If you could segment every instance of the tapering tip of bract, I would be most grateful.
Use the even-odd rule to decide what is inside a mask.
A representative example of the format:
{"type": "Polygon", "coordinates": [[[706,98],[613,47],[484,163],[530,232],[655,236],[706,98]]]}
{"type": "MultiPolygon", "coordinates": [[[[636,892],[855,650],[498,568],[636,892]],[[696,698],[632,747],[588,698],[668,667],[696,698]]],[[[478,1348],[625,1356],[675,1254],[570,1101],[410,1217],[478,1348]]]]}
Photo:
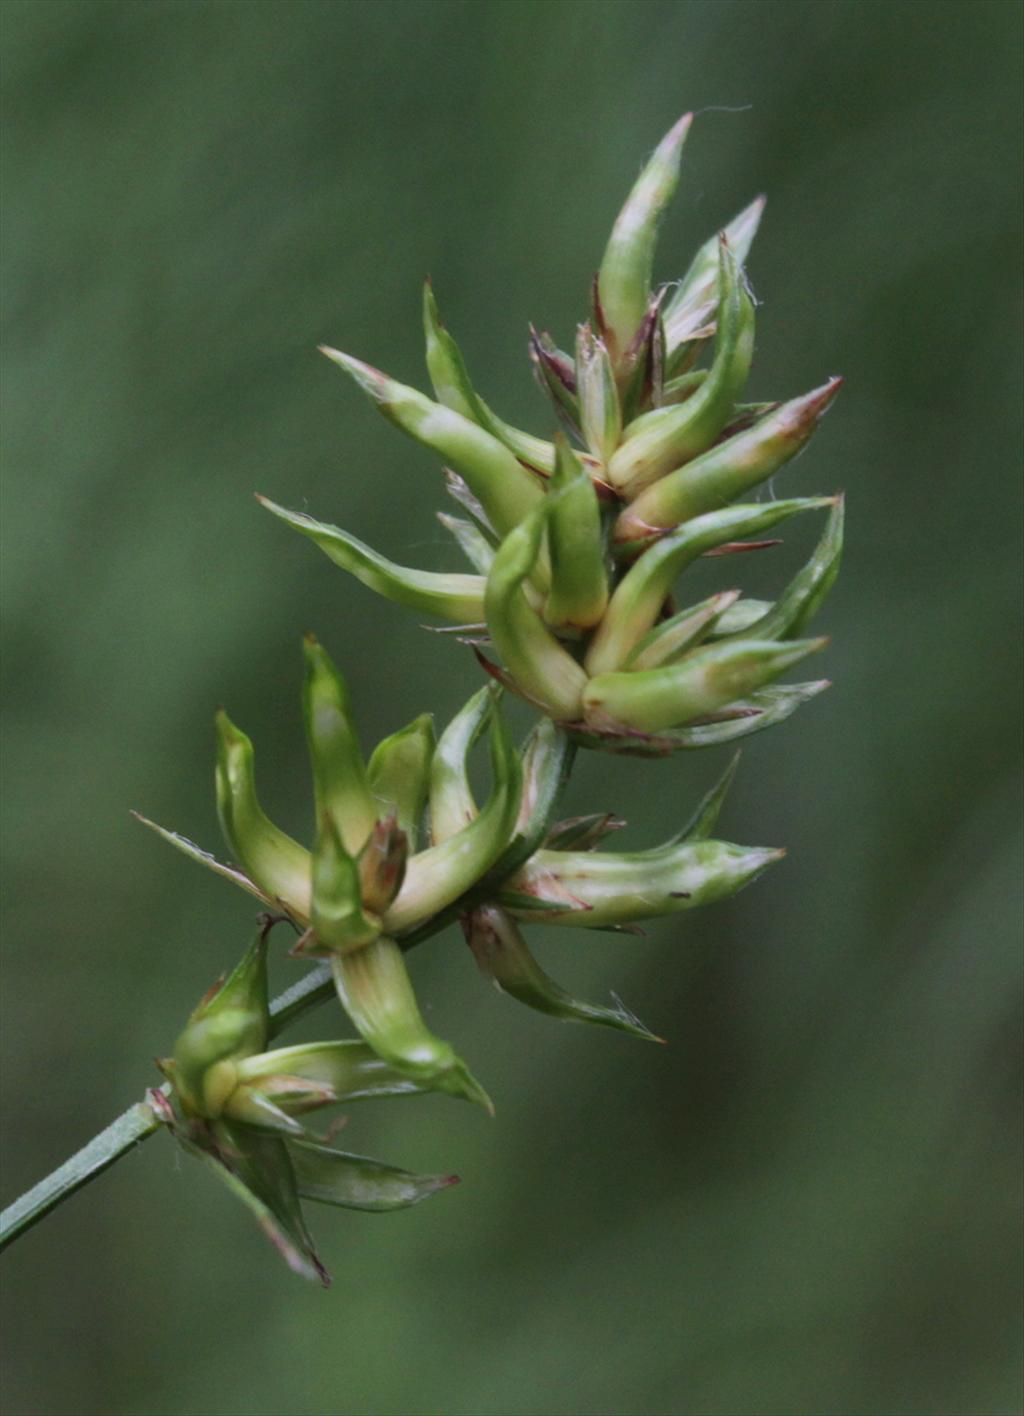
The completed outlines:
{"type": "Polygon", "coordinates": [[[224,707],[218,707],[214,716],[215,729],[222,743],[226,747],[242,745],[250,747],[251,743],[247,735],[233,723],[224,707]]]}
{"type": "Polygon", "coordinates": [[[694,119],[694,114],[691,110],[681,116],[668,132],[659,147],[674,147],[682,144],[694,119]]]}
{"type": "Polygon", "coordinates": [[[728,242],[741,264],[745,263],[762,218],[767,202],[767,196],[762,193],[755,197],[724,229],[728,242]]]}
{"type": "Polygon", "coordinates": [[[496,1108],[493,1101],[487,1092],[467,1072],[464,1087],[462,1094],[466,1099],[475,1102],[480,1105],[491,1118],[496,1117],[496,1108]]]}
{"type": "Polygon", "coordinates": [[[744,888],[755,881],[765,870],[784,859],[788,853],[786,847],[736,847],[737,854],[735,863],[739,880],[737,888],[744,888]]]}
{"type": "Polygon", "coordinates": [[[767,870],[784,859],[788,853],[786,847],[749,847],[743,853],[743,881],[741,889],[751,884],[767,870]]]}
{"type": "Polygon", "coordinates": [[[479,1106],[492,1118],[496,1116],[496,1109],[491,1097],[472,1073],[466,1063],[448,1049],[451,1060],[447,1066],[435,1074],[433,1084],[436,1089],[458,1099],[464,1100],[479,1106]]]}
{"type": "Polygon", "coordinates": [[[424,279],[423,288],[423,310],[425,318],[430,324],[436,325],[438,329],[444,330],[445,326],[439,312],[439,308],[433,288],[432,278],[428,276],[424,279]]]}
{"type": "Polygon", "coordinates": [[[381,371],[371,365],[324,344],[320,344],[318,350],[352,377],[367,393],[378,401],[382,402],[387,400],[389,387],[392,381],[381,371]]]}
{"type": "Polygon", "coordinates": [[[845,382],[844,376],[831,376],[824,384],[807,395],[807,407],[815,413],[820,415],[831,403],[845,382]]]}

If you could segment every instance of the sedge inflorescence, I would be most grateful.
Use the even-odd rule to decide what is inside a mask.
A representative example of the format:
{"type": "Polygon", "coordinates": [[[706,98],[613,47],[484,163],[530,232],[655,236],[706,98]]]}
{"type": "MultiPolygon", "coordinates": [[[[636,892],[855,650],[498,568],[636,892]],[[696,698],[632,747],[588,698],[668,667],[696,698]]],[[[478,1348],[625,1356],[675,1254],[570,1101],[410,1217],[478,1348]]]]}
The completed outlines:
{"type": "Polygon", "coordinates": [[[480,968],[502,991],[552,1016],[653,1036],[623,1005],[580,1002],[551,979],[534,957],[522,932],[530,922],[635,932],[639,922],[731,896],[783,853],[724,842],[713,834],[735,760],[677,836],[654,850],[618,852],[599,848],[622,823],[608,812],[555,821],[558,793],[579,748],[657,756],[735,741],[784,720],[828,683],[777,681],[827,641],[806,634],[840,567],[844,502],[837,496],[757,500],[757,489],[805,446],[839,388],[838,378],[784,403],[742,402],[754,345],[755,306],[743,269],[764,205],[760,198],[702,246],[680,282],[651,289],[657,223],[675,188],[690,115],[672,127],[640,174],[615,223],[571,354],[531,329],[529,355],[559,431],[549,441],[508,425],[478,393],[427,283],[423,308],[432,398],[331,347],[323,350],[402,431],[437,455],[462,516],[440,514],[472,569],[448,574],[399,566],[340,528],[260,499],[373,591],[443,621],[473,646],[487,677],[439,736],[423,714],[363,755],[344,679],[321,645],[307,636],[304,708],[315,808],[312,841],[303,846],[270,822],[257,799],[252,743],[224,713],[218,715],[217,800],[232,864],[222,864],[181,836],[155,828],[176,846],[243,888],[296,929],[292,955],[319,960],[359,1038],[269,1050],[265,927],[233,975],[201,1003],[163,1067],[171,1086],[165,1117],[183,1143],[219,1171],[299,1272],[322,1272],[300,1208],[302,1196],[362,1209],[391,1209],[423,1199],[453,1178],[415,1175],[341,1152],[306,1128],[307,1113],[354,1098],[438,1090],[492,1107],[486,1092],[454,1049],[425,1026],[405,961],[409,947],[457,920],[480,968]],[[677,581],[700,558],[762,547],[788,517],[820,510],[825,527],[807,563],[773,601],[748,599],[732,588],[680,607],[677,581]],[[501,716],[505,691],[522,697],[541,714],[524,745],[516,749],[501,716]],[[469,783],[468,754],[487,736],[492,786],[480,805],[469,783]]]}

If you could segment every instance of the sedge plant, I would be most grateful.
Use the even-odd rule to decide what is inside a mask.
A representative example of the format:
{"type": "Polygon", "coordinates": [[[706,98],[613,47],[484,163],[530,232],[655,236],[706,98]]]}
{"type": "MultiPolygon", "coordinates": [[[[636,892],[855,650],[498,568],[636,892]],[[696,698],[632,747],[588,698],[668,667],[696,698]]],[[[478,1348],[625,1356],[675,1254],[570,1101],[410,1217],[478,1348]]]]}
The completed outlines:
{"type": "Polygon", "coordinates": [[[312,780],[313,832],[304,844],[277,828],[259,805],[252,741],[223,711],[217,717],[216,801],[230,862],[222,862],[184,837],[146,821],[164,840],[261,902],[260,926],[238,966],[203,997],[160,1066],[165,1081],[2,1216],[6,1243],[146,1136],[163,1130],[232,1190],[295,1272],[327,1280],[308,1228],[303,1201],[381,1213],[415,1204],[454,1183],[450,1174],[421,1175],[341,1150],[314,1121],[323,1110],[360,1100],[439,1092],[494,1110],[484,1086],[450,1042],[434,1035],[422,1017],[405,956],[448,925],[459,924],[479,971],[506,995],[556,1018],[654,1037],[622,1004],[579,1001],[547,974],[526,938],[531,924],[635,933],[641,920],[698,908],[737,893],[784,853],[721,840],[716,823],[737,759],[673,838],[648,851],[605,849],[623,823],[609,811],[559,820],[558,800],[579,751],[637,754],[659,775],[669,755],[732,743],[780,723],[828,686],[826,680],[781,681],[827,642],[808,630],[838,572],[843,536],[843,497],[769,498],[765,483],[804,448],[837,393],[840,379],[780,402],[743,401],[754,346],[756,309],[744,266],[765,206],[760,197],[700,247],[681,281],[655,286],[651,271],[659,219],[675,188],[691,115],[671,128],[641,172],[615,221],[572,349],[563,351],[546,332],[530,329],[529,358],[548,405],[549,440],[511,426],[481,396],[428,282],[422,309],[431,395],[401,384],[349,353],[322,351],[397,429],[435,454],[459,514],[438,513],[469,568],[444,574],[397,565],[340,527],[260,498],[265,507],[365,586],[469,644],[480,665],[471,697],[439,735],[425,713],[366,751],[357,735],[346,681],[323,647],[307,636],[303,704],[312,780]],[[681,577],[702,557],[728,557],[774,544],[783,522],[810,513],[824,522],[811,558],[774,600],[750,599],[731,587],[689,604],[681,577]],[[268,1000],[266,954],[281,922],[293,957],[313,966],[275,1002],[268,1000]],[[333,997],[337,1006],[324,1041],[279,1046],[278,1037],[301,1014],[333,997]],[[513,744],[501,712],[506,694],[526,700],[538,717],[524,744],[513,744]],[[468,758],[486,742],[491,784],[483,801],[471,789],[468,758]],[[333,1036],[344,1017],[356,1036],[333,1036]]]}

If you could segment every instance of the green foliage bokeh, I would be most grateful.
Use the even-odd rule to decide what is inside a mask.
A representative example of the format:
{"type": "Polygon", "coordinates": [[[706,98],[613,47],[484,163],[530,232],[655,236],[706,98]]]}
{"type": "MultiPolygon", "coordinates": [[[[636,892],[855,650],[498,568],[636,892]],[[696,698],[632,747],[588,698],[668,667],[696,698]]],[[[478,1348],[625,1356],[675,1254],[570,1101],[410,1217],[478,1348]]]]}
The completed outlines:
{"type": "MultiPolygon", "coordinates": [[[[792,396],[841,371],[848,385],[807,455],[776,480],[785,494],[848,490],[848,559],[821,623],[834,645],[814,666],[837,686],[783,727],[750,742],[722,827],[734,840],[789,846],[789,860],[735,902],[652,929],[647,940],[548,931],[538,950],[551,970],[595,998],[614,988],[669,1045],[661,1049],[539,1018],[483,986],[455,930],[416,954],[412,970],[432,1027],[454,1041],[498,1102],[497,1121],[438,1098],[351,1111],[351,1147],[416,1167],[459,1170],[466,1183],[413,1213],[378,1218],[319,1211],[312,1218],[336,1284],[328,1296],[293,1281],[209,1180],[159,1136],[20,1242],[5,1259],[6,1410],[34,1415],[585,1413],[1007,1414],[1018,1409],[1018,674],[1019,7],[1003,0],[696,0],[17,0],[4,6],[5,879],[4,1188],[13,1197],[139,1095],[199,994],[244,948],[252,917],[244,898],[165,849],[128,819],[129,806],[215,846],[210,715],[221,701],[255,739],[262,791],[284,825],[307,836],[311,804],[299,710],[300,632],[312,627],[347,671],[368,744],[424,709],[448,715],[478,681],[467,652],[374,597],[258,509],[253,490],[343,525],[402,561],[453,566],[432,513],[445,501],[432,459],[384,425],[313,347],[329,341],[422,386],[418,301],[427,272],[485,396],[510,419],[544,433],[549,419],[527,373],[523,331],[531,318],[569,339],[613,215],[644,154],[684,108],[701,108],[659,251],[659,275],[680,275],[696,245],[762,189],[770,203],[749,267],[761,305],[753,397],[792,396]]],[[[570,804],[629,818],[621,843],[652,844],[672,830],[723,762],[702,753],[662,765],[588,759],[570,804]]],[[[754,594],[785,578],[816,530],[808,526],[779,551],[727,571],[754,594]]],[[[330,1009],[303,1025],[309,1036],[341,1031],[330,1009]]]]}

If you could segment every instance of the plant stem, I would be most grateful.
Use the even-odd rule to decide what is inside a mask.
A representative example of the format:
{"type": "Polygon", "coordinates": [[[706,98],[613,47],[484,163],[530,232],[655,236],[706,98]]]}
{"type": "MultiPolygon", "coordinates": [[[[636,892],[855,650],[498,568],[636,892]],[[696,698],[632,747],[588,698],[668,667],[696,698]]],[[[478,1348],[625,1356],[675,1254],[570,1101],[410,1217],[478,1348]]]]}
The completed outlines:
{"type": "MultiPolygon", "coordinates": [[[[0,1213],[0,1251],[156,1131],[164,1124],[151,1105],[145,1101],[133,1104],[75,1154],[0,1213]]],[[[563,733],[559,735],[559,759],[542,784],[531,818],[481,880],[454,903],[398,941],[405,952],[431,937],[484,899],[523,865],[538,847],[548,827],[572,769],[576,750],[563,733]]],[[[300,1017],[335,995],[329,964],[320,963],[270,1003],[269,1037],[275,1037],[300,1017]]],[[[168,1085],[160,1089],[168,1095],[168,1085]]]]}
{"type": "Polygon", "coordinates": [[[310,969],[302,978],[281,993],[270,1005],[269,1037],[274,1038],[288,1027],[292,1022],[334,996],[334,987],[329,963],[323,962],[310,969]]]}
{"type": "Polygon", "coordinates": [[[145,1101],[133,1105],[48,1176],[23,1195],[0,1214],[0,1249],[26,1231],[75,1192],[156,1131],[161,1123],[152,1109],[145,1101]]]}

